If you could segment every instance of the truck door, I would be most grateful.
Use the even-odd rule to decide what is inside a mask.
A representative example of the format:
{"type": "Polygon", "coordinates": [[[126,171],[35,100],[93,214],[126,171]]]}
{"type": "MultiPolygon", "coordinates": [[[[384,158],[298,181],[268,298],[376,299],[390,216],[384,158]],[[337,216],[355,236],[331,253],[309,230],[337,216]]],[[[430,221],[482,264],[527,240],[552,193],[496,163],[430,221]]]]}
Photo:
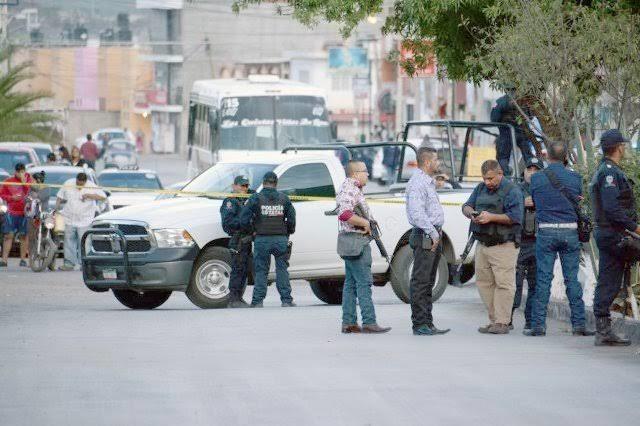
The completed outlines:
{"type": "Polygon", "coordinates": [[[293,198],[292,202],[296,210],[296,233],[290,238],[294,245],[291,262],[290,273],[315,270],[327,272],[329,270],[343,267],[336,253],[336,243],[338,228],[335,216],[325,216],[324,211],[335,209],[335,190],[333,181],[329,170],[325,164],[320,162],[295,165],[283,172],[279,178],[278,189],[293,198]],[[327,200],[296,200],[295,196],[310,197],[327,197],[327,200]]]}

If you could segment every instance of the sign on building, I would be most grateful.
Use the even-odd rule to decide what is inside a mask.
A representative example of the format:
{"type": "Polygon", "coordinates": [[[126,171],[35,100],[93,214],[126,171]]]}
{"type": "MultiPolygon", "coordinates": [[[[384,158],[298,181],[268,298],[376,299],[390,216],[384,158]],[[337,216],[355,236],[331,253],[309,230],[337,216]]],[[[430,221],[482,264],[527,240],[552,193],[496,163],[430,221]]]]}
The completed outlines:
{"type": "Polygon", "coordinates": [[[329,68],[332,70],[368,70],[368,58],[366,49],[362,48],[329,48],[329,68]]]}

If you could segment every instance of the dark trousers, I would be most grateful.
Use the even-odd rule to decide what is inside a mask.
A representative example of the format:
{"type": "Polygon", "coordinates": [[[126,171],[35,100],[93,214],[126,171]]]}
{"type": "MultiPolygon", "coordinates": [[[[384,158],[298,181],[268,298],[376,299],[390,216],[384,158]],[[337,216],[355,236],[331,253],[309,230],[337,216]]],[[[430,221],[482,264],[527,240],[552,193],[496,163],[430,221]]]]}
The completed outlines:
{"type": "Polygon", "coordinates": [[[526,278],[528,286],[528,290],[524,313],[526,326],[531,324],[531,315],[533,302],[535,297],[536,279],[536,265],[535,240],[523,240],[521,244],[516,267],[516,289],[513,307],[514,310],[521,306],[524,280],[526,278]]]}
{"type": "Polygon", "coordinates": [[[232,255],[232,262],[229,286],[230,294],[230,300],[233,301],[241,300],[245,291],[250,270],[252,255],[252,249],[250,241],[249,243],[242,246],[238,252],[232,255]]]}
{"type": "MultiPolygon", "coordinates": [[[[499,137],[496,143],[496,158],[504,172],[505,175],[511,175],[513,172],[509,166],[512,150],[512,146],[510,137],[499,137]]],[[[533,155],[531,151],[533,146],[529,140],[523,135],[516,134],[516,145],[520,148],[524,162],[528,161],[533,155]]]]}
{"type": "Polygon", "coordinates": [[[411,306],[413,330],[425,325],[433,325],[432,308],[432,292],[436,276],[441,253],[441,246],[434,252],[428,249],[424,249],[420,244],[412,244],[414,256],[414,260],[410,283],[410,300],[411,306]]]}
{"type": "Polygon", "coordinates": [[[287,252],[288,248],[288,237],[284,235],[264,236],[256,236],[254,244],[254,264],[255,276],[252,300],[252,304],[256,304],[262,302],[266,296],[267,292],[267,280],[271,262],[271,256],[274,256],[276,264],[276,286],[281,298],[281,302],[286,303],[292,302],[290,281],[289,280],[287,252]]]}
{"type": "Polygon", "coordinates": [[[617,245],[620,242],[621,234],[611,229],[598,228],[593,232],[599,252],[599,264],[598,279],[595,291],[594,300],[594,315],[597,317],[610,317],[610,308],[617,295],[621,288],[622,284],[625,262],[623,259],[623,255],[617,245]]]}

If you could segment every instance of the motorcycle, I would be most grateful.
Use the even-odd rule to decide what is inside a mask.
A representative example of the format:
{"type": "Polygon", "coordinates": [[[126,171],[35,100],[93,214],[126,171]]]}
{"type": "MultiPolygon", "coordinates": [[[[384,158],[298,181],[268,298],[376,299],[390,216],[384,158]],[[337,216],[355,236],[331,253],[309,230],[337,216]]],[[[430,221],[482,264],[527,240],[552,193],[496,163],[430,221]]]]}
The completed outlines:
{"type": "Polygon", "coordinates": [[[40,201],[38,198],[30,200],[31,218],[32,216],[33,232],[29,241],[29,266],[35,272],[40,272],[47,268],[54,270],[54,259],[57,252],[57,246],[53,239],[52,232],[55,226],[55,217],[53,211],[45,211],[41,209],[40,201]]]}

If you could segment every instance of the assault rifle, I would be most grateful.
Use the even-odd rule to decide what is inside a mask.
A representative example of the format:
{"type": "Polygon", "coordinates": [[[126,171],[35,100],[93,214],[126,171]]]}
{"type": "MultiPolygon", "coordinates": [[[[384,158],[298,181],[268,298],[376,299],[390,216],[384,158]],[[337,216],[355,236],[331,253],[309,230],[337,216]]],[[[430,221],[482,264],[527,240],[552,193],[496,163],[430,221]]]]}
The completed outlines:
{"type": "Polygon", "coordinates": [[[456,287],[463,287],[463,283],[461,281],[461,271],[462,267],[472,248],[475,242],[475,238],[472,232],[468,240],[464,250],[461,256],[460,262],[452,268],[454,268],[451,274],[452,275],[451,284],[456,287]]]}
{"type": "Polygon", "coordinates": [[[366,220],[368,220],[370,225],[371,233],[370,237],[376,244],[379,250],[381,255],[385,258],[388,264],[392,263],[391,262],[390,257],[381,239],[381,233],[380,228],[377,222],[366,215],[363,208],[358,204],[354,209],[354,213],[366,220]]]}

